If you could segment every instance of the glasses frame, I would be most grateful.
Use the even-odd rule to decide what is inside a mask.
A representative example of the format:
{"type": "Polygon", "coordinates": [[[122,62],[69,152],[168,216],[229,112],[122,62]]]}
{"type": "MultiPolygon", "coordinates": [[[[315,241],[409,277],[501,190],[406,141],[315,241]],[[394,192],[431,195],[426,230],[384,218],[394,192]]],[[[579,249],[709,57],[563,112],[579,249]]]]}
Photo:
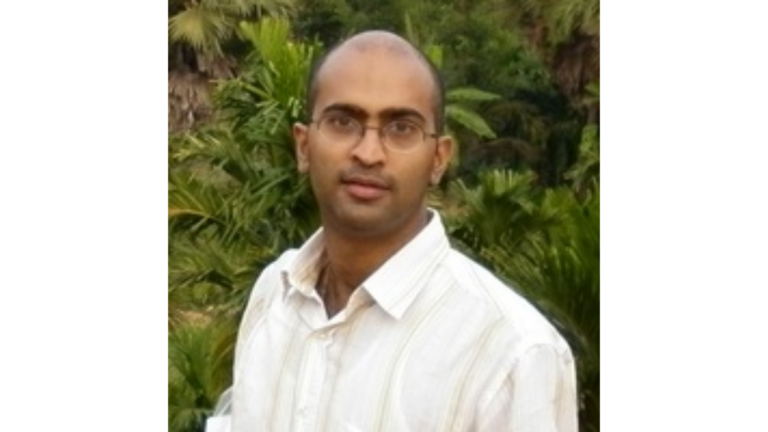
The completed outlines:
{"type": "MultiPolygon", "coordinates": [[[[410,120],[397,119],[389,121],[380,126],[373,126],[363,123],[351,116],[347,116],[348,119],[357,123],[360,127],[360,131],[358,136],[354,143],[356,145],[363,139],[367,130],[376,130],[379,141],[383,146],[394,151],[401,152],[409,152],[417,148],[419,144],[416,144],[411,147],[405,149],[394,146],[388,142],[384,130],[393,123],[399,121],[404,121],[415,127],[422,132],[422,144],[429,138],[437,139],[441,137],[437,132],[430,133],[426,132],[423,127],[417,123],[410,120]]],[[[322,132],[320,126],[323,121],[332,118],[332,116],[324,116],[317,119],[310,119],[308,126],[314,124],[318,132],[325,137],[322,132]]]]}

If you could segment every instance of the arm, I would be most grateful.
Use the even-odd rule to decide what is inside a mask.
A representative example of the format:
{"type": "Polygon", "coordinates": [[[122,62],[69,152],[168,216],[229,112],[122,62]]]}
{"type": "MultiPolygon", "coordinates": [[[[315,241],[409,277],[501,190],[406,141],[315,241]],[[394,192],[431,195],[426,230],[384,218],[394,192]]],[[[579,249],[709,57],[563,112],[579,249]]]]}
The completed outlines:
{"type": "Polygon", "coordinates": [[[231,404],[232,388],[230,387],[221,394],[212,415],[206,420],[205,432],[230,432],[231,428],[231,404]]]}
{"type": "MultiPolygon", "coordinates": [[[[250,294],[242,320],[238,329],[235,350],[236,352],[234,369],[236,372],[239,355],[238,355],[244,340],[246,340],[249,333],[254,322],[258,320],[265,306],[270,287],[268,282],[272,281],[275,266],[270,264],[262,273],[257,280],[250,294]]],[[[234,390],[234,383],[219,396],[218,401],[211,416],[207,418],[205,426],[205,432],[230,432],[232,419],[232,402],[234,390]]]]}
{"type": "Polygon", "coordinates": [[[475,430],[480,431],[551,432],[576,432],[578,428],[577,401],[575,366],[570,351],[561,352],[551,345],[538,344],[530,347],[524,352],[506,375],[496,390],[491,390],[487,402],[481,404],[475,430]]]}

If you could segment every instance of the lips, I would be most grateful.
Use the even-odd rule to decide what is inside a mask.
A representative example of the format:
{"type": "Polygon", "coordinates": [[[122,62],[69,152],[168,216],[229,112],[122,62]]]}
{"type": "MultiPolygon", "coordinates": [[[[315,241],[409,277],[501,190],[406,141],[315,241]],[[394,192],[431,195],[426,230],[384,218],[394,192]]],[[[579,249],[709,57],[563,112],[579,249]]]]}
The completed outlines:
{"type": "Polygon", "coordinates": [[[384,196],[390,189],[389,183],[384,179],[374,176],[353,174],[353,175],[342,176],[342,181],[343,187],[349,195],[358,200],[366,201],[370,201],[378,199],[384,196]]]}

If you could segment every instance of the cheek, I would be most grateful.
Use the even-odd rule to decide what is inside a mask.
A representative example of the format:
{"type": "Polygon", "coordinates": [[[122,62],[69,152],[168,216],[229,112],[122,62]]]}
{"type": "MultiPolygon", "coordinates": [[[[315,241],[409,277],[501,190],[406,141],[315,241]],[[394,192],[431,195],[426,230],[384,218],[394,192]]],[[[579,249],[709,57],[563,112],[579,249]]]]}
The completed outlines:
{"type": "Polygon", "coordinates": [[[411,158],[400,168],[402,173],[405,173],[401,177],[401,186],[414,192],[420,191],[421,188],[429,186],[433,176],[433,164],[431,159],[427,160],[424,158],[411,158]]]}
{"type": "Polygon", "coordinates": [[[310,177],[311,182],[316,194],[321,194],[329,190],[338,177],[336,166],[338,165],[330,155],[317,151],[308,153],[307,158],[307,172],[310,177]]]}

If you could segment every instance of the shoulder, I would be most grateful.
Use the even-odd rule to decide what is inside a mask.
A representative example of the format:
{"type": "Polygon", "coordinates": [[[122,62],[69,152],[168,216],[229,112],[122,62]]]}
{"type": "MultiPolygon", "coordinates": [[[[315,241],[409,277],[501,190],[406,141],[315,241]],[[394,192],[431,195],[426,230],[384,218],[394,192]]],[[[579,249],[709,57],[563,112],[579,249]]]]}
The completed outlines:
{"type": "MultiPolygon", "coordinates": [[[[282,275],[288,267],[294,261],[298,251],[294,249],[290,249],[281,254],[276,260],[267,265],[259,275],[249,295],[240,323],[237,339],[237,351],[239,352],[244,341],[248,339],[249,335],[261,320],[265,312],[275,298],[279,298],[284,286],[282,275]]],[[[236,354],[236,360],[240,355],[236,354]]]]}
{"type": "Polygon", "coordinates": [[[281,289],[283,285],[283,275],[292,265],[296,259],[299,249],[290,249],[283,252],[278,258],[267,265],[258,276],[250,294],[248,302],[248,308],[260,301],[262,301],[271,296],[276,291],[281,289]]]}
{"type": "Polygon", "coordinates": [[[249,328],[253,325],[253,322],[257,320],[264,310],[282,291],[285,285],[283,275],[294,261],[298,252],[296,249],[289,249],[281,254],[277,259],[266,266],[259,275],[249,295],[241,322],[241,330],[249,328]]]}
{"type": "Polygon", "coordinates": [[[453,248],[444,262],[443,270],[448,273],[454,288],[460,290],[464,296],[484,310],[491,318],[498,330],[516,352],[521,353],[535,346],[550,346],[565,355],[570,355],[570,350],[566,342],[547,317],[535,307],[533,303],[516,291],[514,287],[504,282],[486,268],[453,248]]]}

